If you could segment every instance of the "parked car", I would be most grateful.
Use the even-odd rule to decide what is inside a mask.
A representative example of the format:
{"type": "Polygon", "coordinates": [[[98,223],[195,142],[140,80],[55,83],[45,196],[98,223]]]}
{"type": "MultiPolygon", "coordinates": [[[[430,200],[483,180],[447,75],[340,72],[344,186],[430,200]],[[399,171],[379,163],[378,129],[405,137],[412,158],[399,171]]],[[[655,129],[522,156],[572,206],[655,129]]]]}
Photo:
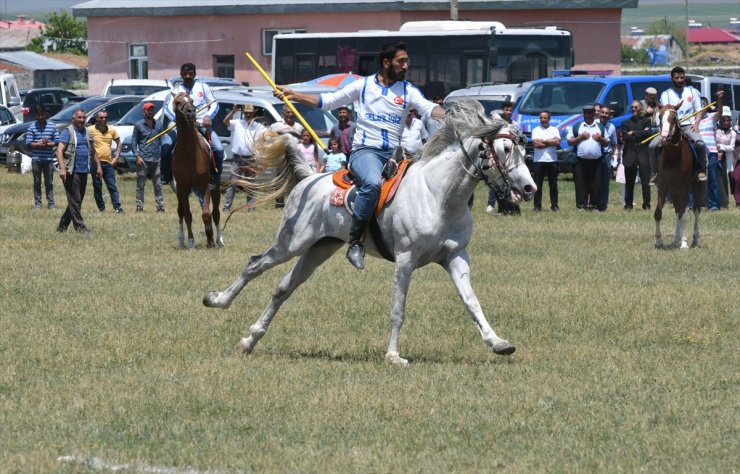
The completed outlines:
{"type": "Polygon", "coordinates": [[[505,102],[511,102],[516,105],[521,98],[529,89],[531,82],[526,83],[506,84],[493,84],[489,83],[475,84],[468,87],[451,92],[444,100],[444,104],[447,105],[463,97],[471,97],[479,101],[483,106],[487,114],[501,109],[501,105],[505,102]]]}
{"type": "MultiPolygon", "coordinates": [[[[225,150],[225,155],[221,183],[226,184],[231,180],[231,161],[232,157],[230,132],[223,124],[223,120],[235,104],[243,105],[250,104],[255,107],[255,119],[263,121],[267,126],[282,119],[282,111],[285,106],[284,102],[266,93],[251,93],[244,87],[219,90],[214,90],[214,95],[219,104],[219,109],[213,120],[213,129],[220,138],[225,150]]],[[[120,155],[121,159],[118,166],[120,171],[135,171],[135,157],[132,152],[131,145],[131,136],[134,124],[143,117],[143,103],[150,102],[154,104],[156,109],[155,120],[163,120],[165,128],[169,126],[170,122],[163,113],[162,108],[166,97],[169,91],[161,91],[150,96],[134,107],[129,112],[115,127],[121,137],[122,150],[120,155]]],[[[327,135],[337,121],[335,117],[328,112],[295,103],[296,108],[319,135],[327,135]]],[[[329,139],[325,138],[324,147],[329,139]]]]}
{"type": "Polygon", "coordinates": [[[0,134],[6,129],[11,126],[19,122],[12,111],[7,107],[0,105],[0,134]]]}
{"type": "MultiPolygon", "coordinates": [[[[206,83],[213,90],[221,88],[230,88],[241,87],[241,85],[233,79],[229,78],[212,77],[202,76],[197,76],[198,81],[206,83]]],[[[179,76],[172,76],[168,81],[172,87],[176,84],[182,81],[182,78],[179,76]]]]}
{"type": "Polygon", "coordinates": [[[163,79],[158,80],[152,79],[111,79],[106,85],[102,92],[102,96],[112,96],[131,95],[146,96],[161,90],[170,89],[170,85],[168,81],[163,79]]]}
{"type": "Polygon", "coordinates": [[[64,105],[73,97],[77,97],[77,95],[65,89],[54,87],[42,88],[31,89],[25,92],[23,96],[22,106],[23,122],[30,122],[36,120],[37,114],[37,106],[44,105],[50,115],[54,115],[64,108],[64,105]]]}
{"type": "Polygon", "coordinates": [[[19,122],[23,120],[20,94],[14,75],[6,72],[0,72],[0,105],[4,106],[11,110],[11,111],[19,122]]]}
{"type": "MultiPolygon", "coordinates": [[[[80,109],[86,110],[86,126],[95,124],[95,117],[98,111],[105,109],[108,113],[108,123],[113,126],[132,107],[141,101],[141,96],[129,96],[109,97],[95,96],[89,98],[73,107],[65,108],[47,120],[54,123],[58,130],[62,130],[70,124],[75,110],[80,109]]],[[[0,137],[0,161],[6,161],[8,153],[22,153],[27,155],[31,154],[30,148],[26,145],[26,133],[32,122],[23,122],[8,128],[0,137]]]]}

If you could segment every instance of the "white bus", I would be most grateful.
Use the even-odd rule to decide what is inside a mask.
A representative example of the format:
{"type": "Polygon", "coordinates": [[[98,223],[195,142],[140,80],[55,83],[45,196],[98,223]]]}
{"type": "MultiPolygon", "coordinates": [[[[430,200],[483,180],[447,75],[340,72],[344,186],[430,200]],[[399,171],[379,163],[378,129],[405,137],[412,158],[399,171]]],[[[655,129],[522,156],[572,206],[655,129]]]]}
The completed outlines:
{"type": "Polygon", "coordinates": [[[546,77],[554,70],[572,68],[574,59],[572,36],[569,31],[550,26],[539,28],[508,28],[498,22],[446,21],[419,21],[406,23],[397,31],[378,30],[347,33],[291,33],[274,35],[272,73],[276,84],[302,83],[328,74],[352,72],[364,76],[378,71],[378,54],[384,43],[404,41],[409,49],[410,61],[407,79],[419,87],[429,98],[446,96],[449,92],[477,83],[520,83],[546,77]]]}

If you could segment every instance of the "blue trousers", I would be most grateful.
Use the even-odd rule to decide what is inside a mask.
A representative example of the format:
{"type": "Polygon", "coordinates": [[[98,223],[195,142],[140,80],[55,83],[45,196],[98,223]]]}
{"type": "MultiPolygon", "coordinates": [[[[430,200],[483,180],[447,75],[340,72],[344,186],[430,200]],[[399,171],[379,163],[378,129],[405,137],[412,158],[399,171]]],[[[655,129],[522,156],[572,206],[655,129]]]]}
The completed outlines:
{"type": "Polygon", "coordinates": [[[358,192],[355,202],[353,212],[356,218],[366,221],[371,218],[379,198],[380,192],[382,173],[384,167],[391,157],[394,150],[384,150],[368,147],[362,147],[352,151],[349,161],[349,169],[357,180],[358,184],[358,192]]]}
{"type": "MultiPolygon", "coordinates": [[[[116,172],[114,166],[107,162],[101,162],[102,176],[108,190],[113,208],[117,209],[121,207],[116,182],[116,172]]],[[[102,182],[98,177],[96,167],[91,164],[90,172],[92,177],[94,198],[98,208],[101,211],[105,209],[105,202],[102,193],[102,182]]]]}
{"type": "Polygon", "coordinates": [[[708,209],[712,210],[716,210],[720,208],[719,190],[721,185],[719,181],[724,177],[718,159],[718,154],[709,152],[708,154],[707,181],[707,187],[708,209]]]}

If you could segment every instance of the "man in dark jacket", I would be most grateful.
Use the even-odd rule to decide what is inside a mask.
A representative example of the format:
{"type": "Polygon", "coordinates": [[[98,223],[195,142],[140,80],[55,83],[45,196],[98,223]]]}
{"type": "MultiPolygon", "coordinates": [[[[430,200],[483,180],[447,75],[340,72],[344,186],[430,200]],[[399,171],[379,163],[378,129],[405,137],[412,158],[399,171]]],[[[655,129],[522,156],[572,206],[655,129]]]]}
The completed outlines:
{"type": "Polygon", "coordinates": [[[641,142],[651,135],[651,118],[643,113],[642,103],[635,99],[631,105],[632,116],[621,124],[621,132],[624,145],[622,158],[625,174],[625,202],[624,209],[629,211],[633,208],[635,180],[639,169],[643,200],[642,207],[645,211],[650,209],[651,197],[649,182],[651,173],[649,144],[641,142]]]}

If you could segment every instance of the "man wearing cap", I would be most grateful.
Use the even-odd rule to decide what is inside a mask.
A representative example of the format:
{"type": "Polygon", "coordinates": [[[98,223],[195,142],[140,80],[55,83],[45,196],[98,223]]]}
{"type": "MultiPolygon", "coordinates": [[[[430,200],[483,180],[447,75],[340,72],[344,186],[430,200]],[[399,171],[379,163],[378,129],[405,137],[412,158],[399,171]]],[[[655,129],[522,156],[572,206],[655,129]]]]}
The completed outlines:
{"type": "MultiPolygon", "coordinates": [[[[730,107],[724,106],[722,109],[719,125],[716,131],[715,138],[718,151],[718,161],[720,172],[718,179],[720,183],[719,192],[720,190],[720,207],[726,208],[729,206],[728,179],[728,169],[730,173],[733,168],[733,154],[737,137],[736,131],[732,129],[732,116],[730,107]]],[[[730,180],[733,176],[729,176],[730,180]]]]}
{"type": "Polygon", "coordinates": [[[601,181],[603,152],[604,147],[609,145],[609,139],[605,136],[604,127],[599,122],[595,120],[596,110],[593,105],[585,105],[583,109],[583,122],[576,123],[569,131],[567,137],[568,145],[576,147],[576,161],[574,167],[574,181],[576,189],[576,205],[579,210],[593,209],[597,207],[597,203],[601,181]]]}
{"type": "MultiPolygon", "coordinates": [[[[699,124],[701,120],[701,101],[697,90],[692,87],[686,85],[685,69],[677,66],[672,69],[671,73],[672,87],[666,90],[661,94],[660,103],[664,105],[680,106],[677,110],[678,119],[683,132],[694,144],[698,158],[695,163],[696,177],[697,181],[706,181],[707,150],[699,132],[699,124]],[[684,119],[693,114],[697,114],[690,118],[684,119]]],[[[651,151],[657,152],[657,149],[653,147],[651,151]]],[[[659,164],[659,155],[656,159],[659,164]]]]}
{"type": "Polygon", "coordinates": [[[330,138],[334,138],[338,140],[340,144],[340,150],[348,157],[351,153],[353,141],[356,129],[356,123],[350,120],[350,109],[346,106],[341,106],[337,109],[338,117],[338,123],[333,126],[330,132],[330,138]]]}
{"type": "MultiPolygon", "coordinates": [[[[650,120],[651,134],[655,134],[659,131],[660,125],[659,113],[660,109],[660,104],[657,98],[657,90],[653,87],[649,87],[645,90],[644,99],[640,101],[644,115],[650,120]]],[[[650,184],[654,184],[655,178],[657,174],[657,159],[655,150],[661,142],[661,136],[657,135],[649,142],[649,152],[651,169],[650,172],[651,176],[650,180],[650,184]]]]}
{"type": "MultiPolygon", "coordinates": [[[[234,104],[233,108],[224,118],[223,123],[231,132],[232,168],[232,178],[226,191],[223,211],[227,212],[230,210],[237,187],[237,178],[252,176],[252,167],[254,163],[253,150],[254,141],[265,131],[265,126],[254,120],[255,108],[251,103],[240,106],[234,104]],[[234,119],[235,114],[241,110],[241,115],[239,119],[234,119]]],[[[246,203],[251,206],[255,201],[254,195],[247,190],[246,203]]],[[[250,207],[247,211],[254,211],[255,207],[250,207]]]]}
{"type": "Polygon", "coordinates": [[[156,210],[161,213],[165,211],[161,180],[160,162],[161,158],[161,136],[149,142],[149,140],[162,132],[163,128],[161,121],[154,121],[155,107],[153,103],[148,102],[143,105],[144,118],[135,123],[132,134],[132,151],[136,159],[137,178],[136,193],[136,212],[142,212],[144,208],[144,191],[147,179],[151,179],[154,191],[156,210]]]}

